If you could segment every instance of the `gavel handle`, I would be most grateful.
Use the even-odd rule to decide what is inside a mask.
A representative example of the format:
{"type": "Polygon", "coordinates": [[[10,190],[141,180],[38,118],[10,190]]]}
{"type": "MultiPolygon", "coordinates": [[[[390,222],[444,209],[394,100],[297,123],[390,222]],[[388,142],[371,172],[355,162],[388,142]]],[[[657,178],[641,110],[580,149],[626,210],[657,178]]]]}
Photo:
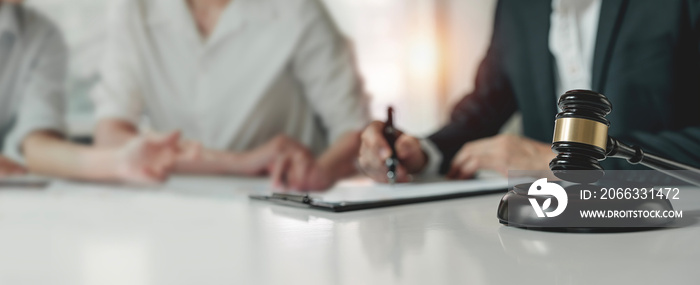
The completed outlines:
{"type": "Polygon", "coordinates": [[[646,153],[638,146],[630,146],[619,141],[612,137],[608,137],[607,154],[608,157],[621,158],[625,159],[632,164],[641,164],[676,178],[680,179],[697,186],[700,186],[700,169],[665,158],[655,155],[646,153]]]}

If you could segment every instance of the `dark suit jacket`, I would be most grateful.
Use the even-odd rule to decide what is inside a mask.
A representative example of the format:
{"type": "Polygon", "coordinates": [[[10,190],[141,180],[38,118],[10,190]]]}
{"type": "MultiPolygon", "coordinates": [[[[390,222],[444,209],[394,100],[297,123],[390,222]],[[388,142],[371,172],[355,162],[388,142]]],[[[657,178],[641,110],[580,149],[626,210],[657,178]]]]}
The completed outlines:
{"type": "MultiPolygon", "coordinates": [[[[700,1],[686,0],[603,0],[594,57],[592,89],[606,95],[613,104],[613,112],[608,117],[611,123],[609,134],[627,143],[639,145],[647,151],[691,165],[700,166],[700,29],[700,1]]],[[[435,143],[444,155],[441,171],[445,173],[459,148],[467,142],[496,134],[507,119],[517,110],[522,111],[524,132],[527,137],[551,144],[556,111],[555,77],[555,61],[548,47],[551,7],[551,0],[501,0],[497,5],[493,37],[486,56],[479,67],[474,91],[459,102],[453,110],[450,124],[428,138],[435,143]]],[[[606,169],[622,169],[629,168],[624,161],[608,159],[603,164],[606,169]]]]}

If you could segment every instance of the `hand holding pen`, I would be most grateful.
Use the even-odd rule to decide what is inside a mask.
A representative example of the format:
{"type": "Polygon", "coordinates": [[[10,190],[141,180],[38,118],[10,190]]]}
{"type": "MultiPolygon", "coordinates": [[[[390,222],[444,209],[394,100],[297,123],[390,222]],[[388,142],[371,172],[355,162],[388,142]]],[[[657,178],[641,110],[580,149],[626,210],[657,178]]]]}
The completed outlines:
{"type": "Polygon", "coordinates": [[[412,178],[412,174],[416,174],[423,170],[427,162],[427,157],[421,147],[420,141],[416,138],[405,134],[395,127],[394,112],[392,108],[388,112],[387,122],[376,121],[370,124],[365,130],[362,135],[362,142],[358,161],[358,165],[362,172],[369,176],[376,181],[384,183],[390,183],[393,181],[397,183],[410,182],[412,178]]]}
{"type": "Polygon", "coordinates": [[[385,159],[385,164],[387,168],[387,179],[390,184],[395,184],[397,176],[397,167],[399,166],[399,162],[397,154],[395,145],[398,137],[398,131],[394,128],[393,121],[393,108],[389,107],[387,111],[387,120],[384,126],[383,133],[385,139],[389,146],[391,150],[391,155],[385,159]]]}

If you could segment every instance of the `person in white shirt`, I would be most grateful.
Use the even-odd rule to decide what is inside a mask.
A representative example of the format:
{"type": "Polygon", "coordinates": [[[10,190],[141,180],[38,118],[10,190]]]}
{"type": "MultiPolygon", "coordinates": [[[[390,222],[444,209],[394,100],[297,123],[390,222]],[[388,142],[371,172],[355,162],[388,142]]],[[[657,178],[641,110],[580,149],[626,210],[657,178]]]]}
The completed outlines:
{"type": "Polygon", "coordinates": [[[340,179],[356,172],[353,163],[359,148],[359,133],[368,122],[367,102],[354,66],[351,50],[320,3],[313,0],[118,0],[112,11],[106,55],[101,70],[101,80],[93,94],[98,121],[96,140],[98,145],[117,146],[141,132],[142,122],[147,119],[148,126],[158,131],[180,130],[184,136],[183,145],[188,151],[196,148],[194,158],[178,160],[176,172],[250,175],[271,175],[277,186],[296,189],[326,189],[340,179]]]}
{"type": "Polygon", "coordinates": [[[20,1],[0,0],[0,130],[4,130],[0,137],[6,156],[0,155],[0,177],[25,174],[27,170],[23,165],[24,161],[28,170],[35,173],[73,179],[111,182],[154,183],[163,181],[174,163],[178,150],[179,133],[161,136],[154,135],[134,138],[121,148],[97,148],[74,144],[64,139],[64,77],[66,73],[67,52],[60,33],[47,19],[31,9],[23,6],[20,1]]]}

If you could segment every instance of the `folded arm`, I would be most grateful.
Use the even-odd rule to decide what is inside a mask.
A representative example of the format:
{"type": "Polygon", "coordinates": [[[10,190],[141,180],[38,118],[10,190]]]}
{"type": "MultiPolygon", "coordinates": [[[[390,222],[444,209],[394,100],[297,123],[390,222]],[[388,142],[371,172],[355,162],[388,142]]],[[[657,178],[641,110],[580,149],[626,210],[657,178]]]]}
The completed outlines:
{"type": "Polygon", "coordinates": [[[173,163],[179,134],[172,134],[168,136],[135,138],[118,148],[88,146],[76,144],[66,140],[58,133],[51,131],[35,131],[28,135],[22,145],[22,149],[28,169],[35,173],[71,179],[107,182],[125,182],[149,184],[164,181],[173,163]]]}
{"type": "Polygon", "coordinates": [[[113,181],[117,180],[117,170],[113,169],[115,160],[114,153],[106,150],[71,143],[62,138],[60,134],[50,131],[40,131],[32,133],[28,136],[23,145],[25,159],[27,166],[32,172],[45,175],[57,176],[71,179],[101,181],[113,181]]]}

